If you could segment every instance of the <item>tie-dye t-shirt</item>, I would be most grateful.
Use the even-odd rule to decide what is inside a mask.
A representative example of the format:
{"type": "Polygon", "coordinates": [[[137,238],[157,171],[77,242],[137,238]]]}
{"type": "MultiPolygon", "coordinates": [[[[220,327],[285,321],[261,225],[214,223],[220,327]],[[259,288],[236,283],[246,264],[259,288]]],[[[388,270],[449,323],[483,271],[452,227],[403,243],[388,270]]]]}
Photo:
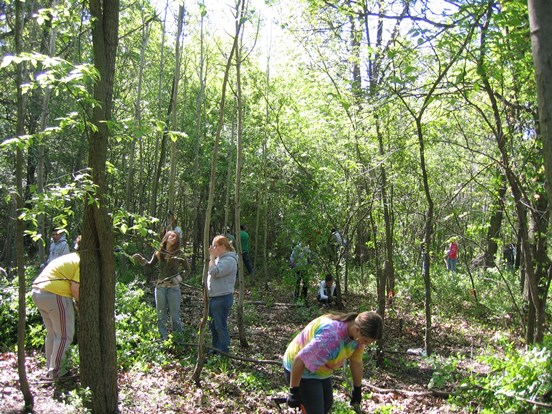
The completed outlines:
{"type": "Polygon", "coordinates": [[[364,347],[349,337],[348,332],[348,323],[334,320],[322,315],[308,324],[293,340],[288,346],[283,358],[284,368],[291,372],[293,360],[297,355],[302,360],[306,368],[301,378],[324,379],[330,377],[334,370],[342,366],[346,359],[353,361],[361,361],[364,347]]]}

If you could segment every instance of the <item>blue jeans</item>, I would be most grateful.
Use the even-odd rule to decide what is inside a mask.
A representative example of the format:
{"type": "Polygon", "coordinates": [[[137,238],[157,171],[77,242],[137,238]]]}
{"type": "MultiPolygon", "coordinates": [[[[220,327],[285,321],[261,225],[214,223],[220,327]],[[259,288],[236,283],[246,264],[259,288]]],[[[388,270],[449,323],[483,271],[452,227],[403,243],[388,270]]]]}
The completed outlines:
{"type": "Polygon", "coordinates": [[[456,272],[457,263],[458,259],[447,258],[448,264],[448,270],[454,272],[456,272]]]}
{"type": "MultiPolygon", "coordinates": [[[[302,403],[307,414],[324,414],[329,413],[333,404],[333,399],[332,378],[330,377],[325,379],[308,379],[302,378],[299,385],[300,389],[299,391],[302,403]]],[[[284,368],[284,373],[287,385],[289,385],[290,379],[290,372],[284,368]]]]}
{"type": "Polygon", "coordinates": [[[229,352],[230,339],[227,321],[230,310],[233,304],[233,293],[221,296],[213,297],[209,298],[209,307],[210,327],[212,335],[212,341],[213,347],[227,353],[229,352]]]}
{"type": "Polygon", "coordinates": [[[167,310],[169,311],[171,318],[173,332],[182,332],[182,323],[180,318],[180,314],[181,292],[180,287],[165,287],[157,286],[155,289],[155,294],[158,328],[163,339],[166,339],[168,335],[167,328],[167,310]]]}

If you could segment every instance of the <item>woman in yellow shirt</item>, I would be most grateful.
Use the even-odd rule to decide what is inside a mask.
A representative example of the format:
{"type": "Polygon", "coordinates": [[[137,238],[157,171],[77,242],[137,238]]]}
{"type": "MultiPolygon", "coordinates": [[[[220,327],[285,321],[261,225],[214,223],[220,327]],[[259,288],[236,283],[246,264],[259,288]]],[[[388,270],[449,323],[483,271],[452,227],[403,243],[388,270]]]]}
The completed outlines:
{"type": "MultiPolygon", "coordinates": [[[[78,305],[80,280],[80,257],[78,253],[74,252],[59,257],[50,262],[33,282],[32,289],[32,299],[39,310],[46,327],[45,349],[47,362],[45,376],[41,379],[50,379],[54,380],[65,374],[66,370],[64,365],[65,355],[73,340],[75,329],[75,315],[74,306],[78,305]]],[[[75,249],[78,250],[80,235],[75,242],[75,249]]]]}

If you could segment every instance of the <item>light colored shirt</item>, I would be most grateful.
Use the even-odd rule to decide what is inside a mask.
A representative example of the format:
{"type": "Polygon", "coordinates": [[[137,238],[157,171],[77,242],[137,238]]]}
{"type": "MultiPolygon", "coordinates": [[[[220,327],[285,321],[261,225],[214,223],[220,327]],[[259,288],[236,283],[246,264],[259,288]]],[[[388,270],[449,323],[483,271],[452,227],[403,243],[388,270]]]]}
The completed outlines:
{"type": "Polygon", "coordinates": [[[328,299],[329,296],[333,297],[335,294],[336,284],[332,282],[332,286],[328,289],[328,292],[326,292],[327,287],[326,285],[326,281],[324,280],[320,282],[320,287],[319,291],[320,299],[328,299]]]}
{"type": "Polygon", "coordinates": [[[70,253],[69,245],[66,239],[66,236],[63,232],[57,242],[51,239],[48,262],[50,262],[57,258],[66,254],[70,253]]]}
{"type": "Polygon", "coordinates": [[[233,251],[228,251],[215,259],[215,264],[209,268],[207,278],[207,288],[209,297],[216,297],[234,293],[234,288],[238,266],[238,259],[237,254],[233,251]]]}

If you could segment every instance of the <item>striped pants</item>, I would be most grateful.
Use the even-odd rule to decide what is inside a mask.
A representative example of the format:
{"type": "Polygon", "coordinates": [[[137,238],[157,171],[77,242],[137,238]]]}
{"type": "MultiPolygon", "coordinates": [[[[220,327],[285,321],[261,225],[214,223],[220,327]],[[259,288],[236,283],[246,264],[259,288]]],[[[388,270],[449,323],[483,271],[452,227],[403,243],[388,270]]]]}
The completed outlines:
{"type": "Polygon", "coordinates": [[[50,378],[56,378],[62,375],[67,371],[64,365],[65,355],[73,340],[75,329],[75,316],[72,298],[65,297],[38,289],[32,289],[32,298],[34,302],[39,310],[45,324],[47,333],[45,341],[45,350],[47,362],[47,376],[50,378]]]}

